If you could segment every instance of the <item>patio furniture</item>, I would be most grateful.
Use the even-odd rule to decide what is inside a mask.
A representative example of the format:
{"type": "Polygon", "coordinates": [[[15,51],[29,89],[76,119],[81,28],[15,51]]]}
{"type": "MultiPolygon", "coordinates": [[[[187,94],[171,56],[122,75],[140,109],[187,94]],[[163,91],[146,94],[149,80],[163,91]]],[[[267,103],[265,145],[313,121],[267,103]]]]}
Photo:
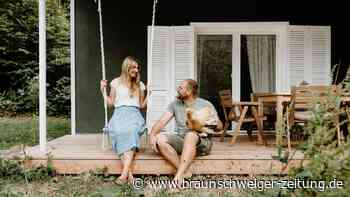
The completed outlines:
{"type": "MultiPolygon", "coordinates": [[[[288,111],[288,118],[290,127],[298,123],[304,123],[312,118],[312,109],[316,104],[324,103],[327,99],[326,97],[333,93],[336,94],[337,89],[335,85],[303,85],[301,86],[293,86],[291,89],[291,99],[288,111]]],[[[339,118],[340,117],[336,117],[337,126],[338,133],[337,137],[339,143],[340,141],[339,118]]],[[[290,135],[289,131],[287,135],[288,141],[288,149],[291,150],[290,135]]]]}
{"type": "Polygon", "coordinates": [[[295,123],[302,122],[308,121],[307,120],[311,119],[312,115],[311,111],[314,104],[320,102],[324,102],[325,98],[328,94],[332,92],[335,93],[336,91],[336,86],[332,85],[333,86],[325,85],[308,85],[304,86],[295,86],[291,88],[291,94],[292,92],[291,99],[290,110],[289,121],[291,126],[295,123]]]}
{"type": "Polygon", "coordinates": [[[221,102],[221,105],[223,109],[225,119],[224,126],[224,130],[221,136],[221,141],[223,141],[230,123],[230,122],[234,121],[238,123],[234,129],[234,133],[231,139],[230,143],[232,146],[235,142],[237,137],[240,132],[241,127],[243,123],[256,123],[258,131],[258,141],[261,143],[266,144],[263,134],[263,130],[262,121],[267,119],[266,117],[258,115],[258,109],[263,106],[257,102],[237,102],[232,100],[232,95],[231,90],[223,90],[219,92],[221,102]]]}
{"type": "MultiPolygon", "coordinates": [[[[280,93],[258,92],[252,94],[252,101],[255,101],[262,104],[264,107],[267,106],[276,106],[276,119],[275,130],[281,129],[282,124],[283,120],[283,104],[290,102],[291,94],[289,93],[280,93]]],[[[264,108],[260,107],[258,113],[260,116],[263,115],[263,109],[264,108]]]]}

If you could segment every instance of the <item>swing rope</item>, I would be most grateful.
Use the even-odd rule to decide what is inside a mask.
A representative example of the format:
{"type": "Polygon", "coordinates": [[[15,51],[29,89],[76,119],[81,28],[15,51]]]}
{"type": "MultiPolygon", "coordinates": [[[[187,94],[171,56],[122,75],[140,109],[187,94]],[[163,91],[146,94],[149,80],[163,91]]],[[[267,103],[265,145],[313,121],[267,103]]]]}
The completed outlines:
{"type": "MultiPolygon", "coordinates": [[[[103,32],[102,13],[101,4],[101,0],[98,0],[98,10],[97,10],[99,14],[99,23],[100,41],[100,50],[101,56],[102,74],[102,79],[105,80],[106,80],[105,64],[104,45],[103,32]]],[[[108,119],[107,97],[107,92],[106,88],[103,89],[104,107],[104,115],[105,125],[103,129],[102,144],[102,148],[105,149],[105,135],[107,135],[108,119]]],[[[96,2],[96,0],[95,0],[95,4],[96,2]]]]}
{"type": "MultiPolygon", "coordinates": [[[[156,7],[158,0],[154,0],[153,5],[152,19],[151,30],[150,50],[150,61],[149,61],[151,65],[153,65],[153,51],[154,33],[155,17],[156,11],[156,7]]],[[[149,88],[146,90],[150,92],[152,87],[152,77],[149,76],[148,78],[148,82],[147,83],[149,88]]],[[[147,106],[148,109],[151,108],[152,101],[152,97],[147,94],[148,98],[147,97],[148,101],[147,106]]],[[[152,67],[153,66],[148,66],[149,73],[152,73],[152,67]]],[[[147,126],[149,126],[148,124],[147,126]]]]}
{"type": "MultiPolygon", "coordinates": [[[[102,69],[102,79],[106,81],[105,62],[104,47],[103,30],[101,0],[98,0],[98,5],[99,21],[100,42],[101,61],[102,69]]],[[[105,87],[103,90],[104,103],[104,107],[105,125],[103,129],[102,144],[102,148],[105,149],[105,135],[108,135],[108,118],[107,97],[107,91],[105,87]]],[[[153,54],[153,50],[154,32],[155,17],[156,9],[156,5],[158,1],[159,0],[154,0],[153,4],[152,21],[151,30],[150,51],[150,60],[152,65],[153,54]]],[[[148,82],[150,89],[152,86],[152,81],[150,77],[148,78],[148,82]]],[[[151,98],[148,98],[148,102],[147,105],[151,104],[151,98]]],[[[96,0],[94,0],[96,4],[96,0]]],[[[147,90],[150,91],[152,90],[147,90]]]]}

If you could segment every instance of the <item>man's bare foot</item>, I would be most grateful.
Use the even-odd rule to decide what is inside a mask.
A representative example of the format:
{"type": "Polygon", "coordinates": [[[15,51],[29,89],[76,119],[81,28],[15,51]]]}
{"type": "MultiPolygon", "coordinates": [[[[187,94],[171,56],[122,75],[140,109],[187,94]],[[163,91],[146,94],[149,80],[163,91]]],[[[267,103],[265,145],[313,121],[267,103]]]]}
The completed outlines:
{"type": "Polygon", "coordinates": [[[128,175],[128,181],[129,183],[133,183],[134,179],[132,172],[129,172],[128,175]]]}
{"type": "Polygon", "coordinates": [[[172,193],[176,193],[181,191],[182,189],[182,185],[184,181],[185,180],[181,177],[177,175],[176,175],[173,180],[173,184],[174,184],[170,189],[169,187],[169,192],[172,193]]]}
{"type": "Polygon", "coordinates": [[[183,178],[184,178],[188,179],[192,177],[192,172],[189,170],[188,170],[184,173],[183,178]]]}
{"type": "MultiPolygon", "coordinates": [[[[188,170],[183,174],[183,178],[184,178],[188,179],[192,177],[192,172],[189,170],[188,170]]],[[[177,174],[177,173],[175,170],[174,174],[174,178],[177,174]]]]}
{"type": "Polygon", "coordinates": [[[182,185],[184,181],[184,177],[182,177],[182,176],[177,174],[177,176],[176,174],[173,180],[176,184],[177,186],[177,188],[181,189],[182,187],[182,185]]]}

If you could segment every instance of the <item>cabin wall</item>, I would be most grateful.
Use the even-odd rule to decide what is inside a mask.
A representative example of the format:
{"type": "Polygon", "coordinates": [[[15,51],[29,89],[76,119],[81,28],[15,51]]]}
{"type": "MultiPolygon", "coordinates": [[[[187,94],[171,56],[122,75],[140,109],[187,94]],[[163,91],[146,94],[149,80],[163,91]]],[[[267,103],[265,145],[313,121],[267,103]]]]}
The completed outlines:
{"type": "MultiPolygon", "coordinates": [[[[104,125],[104,114],[103,99],[99,89],[99,82],[102,78],[99,29],[99,23],[97,7],[93,0],[75,0],[76,4],[75,16],[76,22],[75,28],[76,48],[76,125],[77,133],[98,132],[104,125]]],[[[137,57],[142,63],[141,80],[146,83],[147,69],[146,70],[147,42],[147,23],[132,17],[128,18],[130,12],[122,8],[127,7],[118,1],[102,1],[103,25],[106,74],[107,80],[111,81],[114,78],[120,75],[122,61],[126,56],[131,55],[137,57]]],[[[113,110],[110,107],[109,111],[113,110]]]]}

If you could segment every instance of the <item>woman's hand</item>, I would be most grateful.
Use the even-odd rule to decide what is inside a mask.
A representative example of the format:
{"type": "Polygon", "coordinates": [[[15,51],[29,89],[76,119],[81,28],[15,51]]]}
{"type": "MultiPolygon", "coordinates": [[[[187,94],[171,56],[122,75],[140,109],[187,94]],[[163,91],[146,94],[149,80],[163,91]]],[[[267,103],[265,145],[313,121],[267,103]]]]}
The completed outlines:
{"type": "Polygon", "coordinates": [[[146,97],[148,98],[150,96],[152,91],[151,90],[150,85],[147,85],[146,88],[146,97]]]}
{"type": "Polygon", "coordinates": [[[107,88],[107,83],[108,85],[107,80],[101,80],[100,83],[100,87],[101,91],[105,88],[107,88]]]}
{"type": "Polygon", "coordinates": [[[142,97],[140,101],[141,103],[140,108],[144,110],[146,109],[149,97],[151,94],[150,86],[148,84],[145,89],[142,93],[143,96],[142,97]],[[146,91],[146,93],[144,96],[144,91],[146,91]]]}

